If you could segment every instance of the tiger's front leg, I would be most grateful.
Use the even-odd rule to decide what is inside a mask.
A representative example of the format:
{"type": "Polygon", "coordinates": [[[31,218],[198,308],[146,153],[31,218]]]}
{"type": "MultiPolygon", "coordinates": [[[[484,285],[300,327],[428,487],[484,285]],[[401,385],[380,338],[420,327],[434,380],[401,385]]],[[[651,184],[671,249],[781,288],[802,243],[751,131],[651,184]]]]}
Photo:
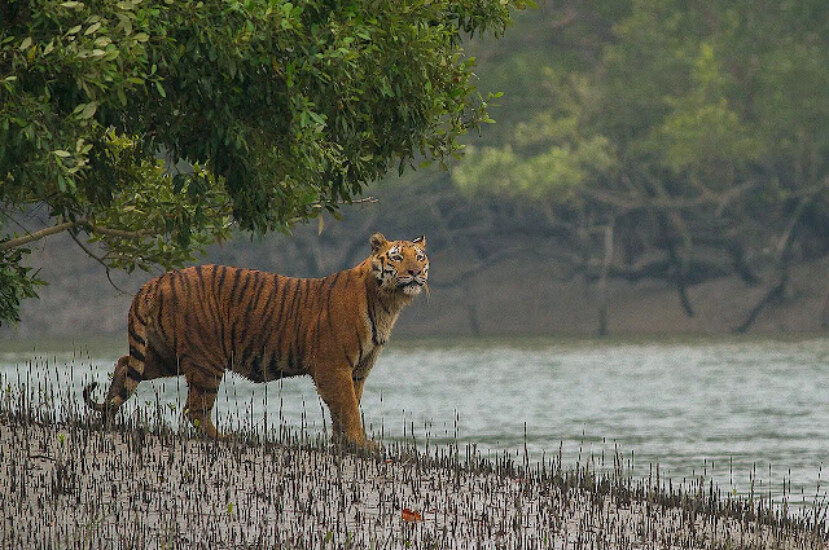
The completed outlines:
{"type": "Polygon", "coordinates": [[[347,366],[343,368],[339,368],[317,373],[314,379],[319,394],[329,409],[332,421],[332,429],[335,439],[340,439],[359,447],[371,447],[370,443],[366,440],[360,417],[359,404],[351,374],[351,368],[347,366]]]}

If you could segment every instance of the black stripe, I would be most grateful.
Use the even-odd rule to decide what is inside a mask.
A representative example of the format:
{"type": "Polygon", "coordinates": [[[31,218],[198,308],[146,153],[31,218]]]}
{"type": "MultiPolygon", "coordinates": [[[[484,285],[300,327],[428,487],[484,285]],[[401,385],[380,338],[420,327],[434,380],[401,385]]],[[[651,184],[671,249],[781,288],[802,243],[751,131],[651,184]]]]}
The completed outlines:
{"type": "MultiPolygon", "coordinates": [[[[184,350],[179,348],[179,339],[177,333],[178,318],[177,311],[177,304],[174,296],[171,296],[170,305],[166,308],[171,310],[169,315],[170,323],[168,327],[170,344],[174,352],[178,354],[184,350]]],[[[170,272],[171,280],[170,287],[173,288],[179,272],[170,272]]],[[[181,348],[185,348],[183,344],[181,348]]],[[[182,342],[184,345],[186,342],[182,342]]],[[[184,358],[182,355],[182,361],[184,358]]]]}
{"type": "Polygon", "coordinates": [[[129,397],[129,393],[128,389],[124,386],[122,386],[118,394],[122,401],[126,401],[129,397]]]}
{"type": "MultiPolygon", "coordinates": [[[[247,275],[241,289],[239,291],[239,297],[238,301],[239,305],[246,294],[251,282],[252,277],[249,271],[245,271],[245,275],[247,275]]],[[[233,298],[233,296],[230,297],[233,298]]]]}
{"type": "Polygon", "coordinates": [[[261,273],[257,271],[253,273],[254,285],[253,292],[253,296],[248,305],[246,309],[246,314],[249,315],[255,305],[261,297],[262,292],[265,285],[263,281],[260,280],[261,273]]]}
{"type": "Polygon", "coordinates": [[[356,382],[358,382],[366,379],[368,377],[366,376],[352,376],[352,380],[356,382]]]}
{"type": "Polygon", "coordinates": [[[294,365],[294,352],[293,347],[290,347],[288,353],[287,363],[288,369],[289,372],[293,372],[295,370],[294,365]]]}
{"type": "Polygon", "coordinates": [[[355,367],[355,363],[352,360],[347,351],[345,351],[344,354],[347,362],[352,369],[356,368],[355,367]]]}
{"type": "Polygon", "coordinates": [[[170,283],[169,288],[170,286],[170,291],[172,303],[174,308],[177,303],[177,292],[175,283],[177,278],[177,272],[171,272],[167,275],[169,275],[170,283]]]}
{"type": "Polygon", "coordinates": [[[163,291],[159,290],[157,294],[158,301],[157,308],[157,314],[156,325],[162,336],[166,337],[166,332],[163,326],[162,321],[163,316],[162,316],[164,297],[163,291]]]}
{"type": "Polygon", "coordinates": [[[196,298],[199,303],[199,306],[203,315],[207,315],[206,306],[206,295],[205,290],[204,279],[201,265],[195,267],[196,272],[198,280],[198,284],[195,289],[196,298]]]}
{"type": "Polygon", "coordinates": [[[270,362],[269,360],[267,370],[267,375],[273,375],[277,378],[282,378],[281,371],[278,364],[279,356],[277,352],[271,356],[270,362]]]}
{"type": "Polygon", "coordinates": [[[312,349],[319,351],[321,348],[321,337],[322,339],[321,330],[321,325],[322,315],[318,313],[315,326],[314,343],[314,348],[312,349]]]}
{"type": "Polygon", "coordinates": [[[329,291],[326,297],[326,310],[328,326],[329,330],[333,333],[334,329],[333,324],[333,317],[331,307],[331,290],[329,286],[329,291]]]}
{"type": "Polygon", "coordinates": [[[217,266],[215,270],[220,270],[221,272],[217,280],[216,287],[216,291],[220,292],[223,286],[227,271],[227,266],[217,266]]]}
{"type": "MultiPolygon", "coordinates": [[[[244,344],[248,339],[248,335],[247,328],[252,326],[250,319],[252,310],[260,298],[265,286],[264,282],[260,280],[261,273],[257,271],[253,273],[254,284],[254,293],[249,302],[245,310],[245,320],[244,324],[245,330],[240,338],[240,344],[244,344]]],[[[248,359],[254,345],[259,345],[260,343],[255,341],[257,336],[262,334],[264,327],[261,325],[254,327],[254,333],[250,335],[251,342],[246,345],[242,355],[242,364],[247,364],[248,359]]]]}
{"type": "Polygon", "coordinates": [[[228,297],[230,302],[234,296],[240,280],[241,274],[243,270],[238,268],[235,268],[234,278],[230,293],[228,297]]]}
{"type": "Polygon", "coordinates": [[[276,354],[282,354],[282,342],[285,331],[285,324],[283,315],[289,292],[292,287],[292,283],[296,280],[288,278],[282,286],[282,297],[279,312],[277,317],[278,329],[277,328],[278,335],[276,349],[276,354]]]}
{"type": "Polygon", "coordinates": [[[367,302],[367,311],[369,319],[371,324],[372,334],[372,342],[376,345],[380,345],[377,337],[377,333],[374,309],[369,299],[367,302]]]}
{"type": "Polygon", "coordinates": [[[138,294],[135,296],[131,305],[131,313],[142,325],[146,326],[147,322],[141,315],[138,310],[141,303],[149,294],[157,288],[157,279],[155,279],[147,283],[140,289],[138,294]]]}
{"type": "Polygon", "coordinates": [[[229,354],[227,348],[226,336],[225,332],[226,328],[226,323],[225,321],[228,315],[228,312],[220,311],[222,291],[224,286],[225,279],[228,269],[226,266],[219,266],[216,268],[221,270],[221,274],[219,276],[214,294],[214,298],[216,301],[216,317],[219,328],[219,336],[224,357],[229,358],[229,354]]]}
{"type": "MultiPolygon", "coordinates": [[[[321,339],[322,337],[321,330],[322,312],[318,302],[320,298],[319,293],[315,302],[315,308],[313,308],[317,310],[317,317],[315,329],[316,330],[315,339],[315,350],[320,350],[321,346],[321,339]]],[[[324,289],[322,284],[320,284],[319,291],[320,293],[325,291],[328,301],[330,304],[330,291],[326,291],[324,289]]],[[[326,309],[327,313],[329,311],[327,307],[326,309]]],[[[330,319],[329,321],[329,327],[330,325],[330,319]]]]}
{"type": "Polygon", "coordinates": [[[215,289],[216,273],[218,266],[212,266],[214,269],[210,272],[211,280],[203,288],[203,297],[213,330],[214,337],[220,342],[224,356],[226,356],[226,345],[224,339],[224,325],[220,309],[220,303],[218,299],[218,294],[215,289]]]}
{"type": "MultiPolygon", "coordinates": [[[[297,319],[296,313],[297,301],[300,295],[299,289],[302,281],[299,279],[293,279],[292,281],[293,285],[291,290],[292,294],[291,304],[286,312],[286,317],[289,319],[297,319]]],[[[295,332],[298,332],[299,327],[295,327],[295,332]]],[[[280,337],[283,336],[281,332],[280,337]]]]}
{"type": "Polygon", "coordinates": [[[308,302],[311,297],[312,293],[309,292],[310,286],[310,279],[303,279],[303,295],[304,293],[302,307],[305,308],[308,304],[308,302]]]}
{"type": "Polygon", "coordinates": [[[334,288],[340,276],[343,272],[339,272],[335,274],[334,274],[332,279],[328,286],[329,291],[330,290],[334,288]]]}
{"type": "Polygon", "coordinates": [[[138,320],[140,324],[146,326],[146,321],[138,312],[138,297],[136,297],[134,302],[135,306],[134,308],[133,306],[133,313],[134,317],[138,320]]]}
{"type": "Polygon", "coordinates": [[[270,323],[273,318],[275,311],[272,307],[272,303],[276,296],[278,291],[278,279],[274,277],[273,282],[273,292],[269,292],[268,298],[266,302],[263,306],[263,312],[267,312],[267,316],[264,319],[261,328],[267,334],[270,323]]]}
{"type": "MultiPolygon", "coordinates": [[[[300,321],[294,332],[294,339],[291,350],[296,350],[296,361],[301,364],[302,348],[303,350],[301,339],[303,333],[303,329],[300,316],[300,321]]],[[[310,279],[303,279],[303,291],[305,295],[303,298],[303,307],[307,302],[311,294],[309,291],[310,283],[310,279]]],[[[297,313],[301,313],[301,311],[297,313]]]]}
{"type": "Polygon", "coordinates": [[[136,348],[133,346],[129,346],[129,355],[134,358],[144,363],[145,357],[142,352],[141,352],[136,348]]]}
{"type": "MultiPolygon", "coordinates": [[[[177,346],[177,331],[178,309],[180,305],[179,300],[177,282],[181,282],[179,280],[181,273],[180,271],[173,271],[168,274],[170,279],[170,307],[171,313],[169,317],[171,321],[170,332],[170,337],[172,341],[173,350],[178,351],[177,346]]],[[[187,324],[187,311],[186,307],[181,308],[183,321],[187,324]]]]}
{"type": "Polygon", "coordinates": [[[142,374],[136,369],[132,366],[128,366],[127,371],[127,376],[133,380],[137,382],[139,382],[143,380],[142,374]]]}
{"type": "MultiPolygon", "coordinates": [[[[247,338],[247,331],[249,327],[249,323],[245,322],[237,316],[231,327],[231,339],[232,349],[235,355],[236,349],[236,342],[243,343],[247,338]],[[240,323],[242,326],[242,333],[237,340],[236,333],[236,328],[240,323]]],[[[236,303],[240,304],[246,294],[251,282],[252,278],[248,272],[244,282],[239,290],[239,298],[237,302],[231,295],[231,308],[236,303]]]]}
{"type": "Polygon", "coordinates": [[[252,362],[249,377],[252,381],[257,382],[264,382],[265,378],[263,375],[261,368],[261,357],[258,355],[252,359],[252,362]]]}
{"type": "MultiPolygon", "coordinates": [[[[247,331],[247,327],[251,326],[250,319],[250,314],[254,304],[258,301],[265,286],[264,281],[260,281],[260,277],[261,273],[257,271],[253,273],[254,284],[255,288],[255,294],[250,300],[246,309],[245,319],[244,323],[245,331],[240,338],[240,344],[244,344],[248,338],[247,331]]],[[[241,365],[247,365],[254,346],[260,346],[262,342],[257,342],[256,336],[261,335],[264,327],[260,325],[254,331],[250,338],[252,341],[247,343],[244,347],[241,360],[241,365]]]]}
{"type": "Polygon", "coordinates": [[[253,352],[253,349],[257,342],[251,342],[246,346],[244,347],[241,358],[240,366],[244,366],[248,365],[248,362],[253,352]]]}
{"type": "MultiPolygon", "coordinates": [[[[198,279],[198,284],[194,290],[197,302],[197,306],[203,319],[208,319],[212,317],[212,311],[206,290],[203,274],[203,266],[199,265],[195,269],[198,279]]],[[[214,337],[218,338],[218,333],[217,328],[214,324],[214,337]]]]}
{"type": "Polygon", "coordinates": [[[360,335],[359,329],[356,329],[356,335],[359,348],[359,350],[357,362],[359,364],[362,362],[364,349],[362,339],[360,335]]]}
{"type": "Polygon", "coordinates": [[[267,370],[262,374],[267,381],[270,369],[270,365],[275,361],[278,353],[271,356],[268,361],[264,361],[266,354],[266,349],[271,347],[267,345],[270,341],[270,336],[273,331],[269,328],[276,311],[272,304],[276,297],[278,289],[278,278],[273,277],[273,290],[268,293],[268,298],[263,307],[263,311],[266,315],[261,324],[262,344],[263,363],[267,363],[267,370]]]}
{"type": "Polygon", "coordinates": [[[141,337],[135,333],[131,325],[128,328],[128,333],[131,339],[142,345],[146,345],[146,341],[141,337]]]}

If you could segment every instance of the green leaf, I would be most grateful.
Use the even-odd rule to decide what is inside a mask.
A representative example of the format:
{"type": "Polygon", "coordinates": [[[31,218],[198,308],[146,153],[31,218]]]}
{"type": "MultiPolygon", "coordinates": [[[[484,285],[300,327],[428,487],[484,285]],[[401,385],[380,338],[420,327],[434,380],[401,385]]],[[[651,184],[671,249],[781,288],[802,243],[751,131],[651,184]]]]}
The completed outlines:
{"type": "Polygon", "coordinates": [[[89,119],[94,115],[97,110],[98,106],[97,102],[93,101],[83,105],[83,107],[78,115],[78,119],[89,119]]]}
{"type": "Polygon", "coordinates": [[[511,17],[497,0],[457,3],[333,3],[266,1],[185,3],[130,0],[91,2],[59,1],[33,9],[12,26],[1,24],[0,57],[10,67],[0,75],[0,199],[8,209],[25,209],[48,200],[54,202],[55,215],[84,215],[107,227],[146,234],[147,238],[127,239],[95,234],[107,265],[128,270],[180,265],[208,244],[227,237],[230,222],[253,232],[281,231],[289,234],[294,225],[312,220],[321,210],[350,200],[369,183],[381,180],[399,159],[406,167],[420,150],[444,157],[458,147],[457,140],[483,117],[477,98],[471,97],[465,84],[473,79],[462,48],[462,37],[504,27],[511,17]],[[197,176],[170,178],[156,155],[163,143],[178,171],[187,172],[187,162],[200,163],[197,176]],[[454,100],[449,92],[461,90],[454,100]]]}

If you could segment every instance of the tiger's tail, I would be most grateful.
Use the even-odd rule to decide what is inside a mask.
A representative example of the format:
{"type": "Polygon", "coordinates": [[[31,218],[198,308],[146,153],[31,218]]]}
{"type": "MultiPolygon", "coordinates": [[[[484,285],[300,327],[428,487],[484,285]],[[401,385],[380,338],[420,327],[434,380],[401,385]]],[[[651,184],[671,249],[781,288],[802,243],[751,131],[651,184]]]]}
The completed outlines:
{"type": "Polygon", "coordinates": [[[108,408],[105,403],[98,403],[93,400],[91,396],[91,392],[98,386],[98,382],[93,382],[84,387],[82,394],[83,399],[86,405],[93,410],[99,412],[106,412],[108,408]]]}

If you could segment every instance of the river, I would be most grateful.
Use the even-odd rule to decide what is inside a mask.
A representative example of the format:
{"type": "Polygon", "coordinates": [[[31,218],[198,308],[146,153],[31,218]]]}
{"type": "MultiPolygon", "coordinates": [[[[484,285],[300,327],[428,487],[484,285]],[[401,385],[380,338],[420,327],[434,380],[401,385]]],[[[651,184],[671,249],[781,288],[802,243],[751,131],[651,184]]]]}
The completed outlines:
{"type": "MultiPolygon", "coordinates": [[[[367,382],[362,407],[367,430],[388,441],[414,438],[418,445],[471,444],[485,455],[513,454],[520,463],[526,454],[532,462],[562,453],[564,466],[589,461],[609,466],[616,451],[635,475],[651,475],[658,463],[662,480],[712,480],[722,491],[761,494],[803,505],[827,500],[825,467],[829,461],[829,338],[816,338],[796,341],[743,339],[643,341],[557,341],[536,339],[399,341],[384,351],[367,382]]],[[[79,396],[83,384],[93,379],[101,382],[97,398],[102,398],[113,363],[122,352],[112,345],[2,342],[0,346],[0,381],[4,392],[28,382],[30,388],[52,384],[66,395],[79,396]]],[[[285,424],[316,434],[330,426],[310,379],[303,377],[256,385],[229,374],[221,386],[216,410],[220,429],[285,424]]],[[[176,424],[185,392],[183,380],[173,379],[140,385],[128,414],[163,407],[168,420],[176,424]]]]}

